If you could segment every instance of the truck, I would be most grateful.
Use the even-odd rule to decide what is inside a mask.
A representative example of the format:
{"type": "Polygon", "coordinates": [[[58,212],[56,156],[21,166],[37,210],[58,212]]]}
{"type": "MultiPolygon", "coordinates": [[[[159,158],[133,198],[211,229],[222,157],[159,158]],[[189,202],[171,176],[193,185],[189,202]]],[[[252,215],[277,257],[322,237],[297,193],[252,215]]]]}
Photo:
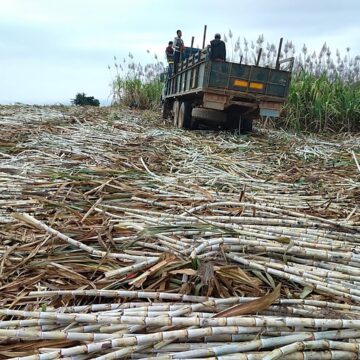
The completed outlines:
{"type": "Polygon", "coordinates": [[[240,62],[220,61],[210,61],[209,52],[206,48],[201,49],[185,48],[183,59],[178,65],[174,73],[166,76],[162,98],[163,104],[163,119],[171,118],[175,127],[190,129],[198,129],[200,125],[216,129],[237,129],[241,132],[252,132],[253,123],[255,119],[267,117],[276,118],[280,116],[281,109],[287,98],[290,84],[294,58],[280,59],[282,40],[281,38],[275,66],[259,66],[261,54],[261,48],[258,53],[257,60],[254,65],[243,64],[241,58],[240,62]]]}

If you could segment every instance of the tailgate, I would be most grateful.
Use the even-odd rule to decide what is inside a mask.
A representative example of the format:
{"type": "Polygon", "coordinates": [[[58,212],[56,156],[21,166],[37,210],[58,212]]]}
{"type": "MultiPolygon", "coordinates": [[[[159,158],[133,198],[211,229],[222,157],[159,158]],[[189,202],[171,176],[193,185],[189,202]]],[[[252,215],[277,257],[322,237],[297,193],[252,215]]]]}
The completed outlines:
{"type": "Polygon", "coordinates": [[[253,66],[227,62],[210,62],[210,66],[208,80],[208,86],[211,87],[238,91],[247,94],[259,94],[271,97],[287,98],[288,90],[291,76],[291,72],[264,67],[253,66]]]}

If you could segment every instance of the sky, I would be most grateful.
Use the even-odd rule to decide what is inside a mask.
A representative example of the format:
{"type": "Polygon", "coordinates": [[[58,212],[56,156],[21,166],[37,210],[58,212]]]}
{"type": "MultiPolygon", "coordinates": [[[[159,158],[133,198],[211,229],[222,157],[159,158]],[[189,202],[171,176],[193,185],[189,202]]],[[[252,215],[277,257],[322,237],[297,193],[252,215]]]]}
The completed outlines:
{"type": "Polygon", "coordinates": [[[276,0],[185,0],[179,1],[147,0],[0,0],[0,104],[20,103],[41,104],[68,103],[80,91],[97,98],[105,105],[111,100],[110,84],[115,73],[107,67],[114,64],[114,55],[119,59],[127,58],[129,52],[133,54],[135,61],[144,64],[154,62],[154,54],[158,54],[159,60],[164,60],[164,50],[168,41],[173,39],[177,29],[182,29],[185,45],[190,44],[191,36],[195,37],[194,46],[202,44],[203,27],[207,24],[207,43],[215,33],[228,34],[230,28],[234,36],[255,41],[260,34],[264,35],[266,41],[278,43],[280,37],[291,40],[299,51],[305,42],[309,50],[319,51],[325,40],[335,54],[337,47],[344,55],[346,47],[351,47],[350,54],[354,56],[360,54],[360,0],[354,0],[276,0]]]}

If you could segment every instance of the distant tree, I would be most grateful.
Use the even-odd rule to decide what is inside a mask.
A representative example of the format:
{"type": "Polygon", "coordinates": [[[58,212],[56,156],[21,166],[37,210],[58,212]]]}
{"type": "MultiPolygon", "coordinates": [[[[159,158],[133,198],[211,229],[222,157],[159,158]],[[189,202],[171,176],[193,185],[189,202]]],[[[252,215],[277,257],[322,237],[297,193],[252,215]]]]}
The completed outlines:
{"type": "Polygon", "coordinates": [[[80,106],[100,106],[100,103],[98,99],[96,99],[92,96],[86,96],[86,94],[84,93],[78,93],[75,98],[71,100],[71,102],[73,105],[80,106]]]}

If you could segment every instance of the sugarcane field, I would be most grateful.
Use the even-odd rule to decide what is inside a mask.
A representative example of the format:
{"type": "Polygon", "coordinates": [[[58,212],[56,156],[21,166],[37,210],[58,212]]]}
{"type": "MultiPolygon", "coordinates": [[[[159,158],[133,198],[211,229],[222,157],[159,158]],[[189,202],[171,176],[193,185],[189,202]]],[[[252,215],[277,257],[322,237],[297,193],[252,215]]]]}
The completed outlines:
{"type": "Polygon", "coordinates": [[[14,105],[0,107],[0,276],[0,359],[37,359],[357,359],[359,354],[360,324],[360,197],[359,134],[310,135],[296,134],[260,126],[249,136],[226,131],[177,129],[157,112],[116,108],[14,105]]]}
{"type": "Polygon", "coordinates": [[[184,0],[180,2],[131,0],[2,0],[0,15],[0,325],[0,360],[280,360],[360,360],[360,1],[287,1],[184,0]]]}

